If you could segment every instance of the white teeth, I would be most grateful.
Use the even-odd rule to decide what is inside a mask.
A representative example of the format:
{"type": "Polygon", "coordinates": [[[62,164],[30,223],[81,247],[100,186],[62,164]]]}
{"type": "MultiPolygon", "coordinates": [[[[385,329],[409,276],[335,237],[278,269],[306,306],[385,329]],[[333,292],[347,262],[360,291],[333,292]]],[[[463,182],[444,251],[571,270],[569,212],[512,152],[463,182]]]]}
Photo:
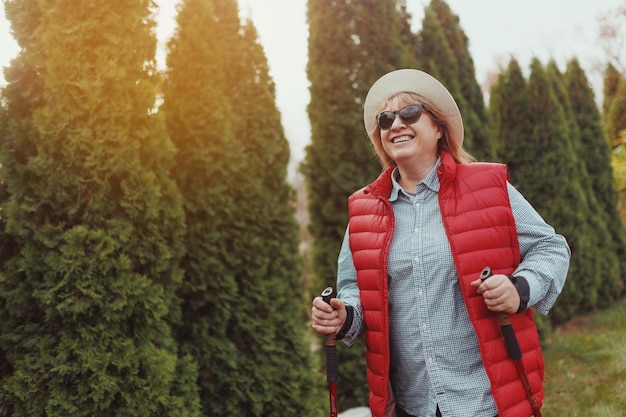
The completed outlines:
{"type": "Polygon", "coordinates": [[[399,143],[411,140],[411,136],[402,136],[400,137],[394,138],[392,141],[392,143],[399,143]]]}

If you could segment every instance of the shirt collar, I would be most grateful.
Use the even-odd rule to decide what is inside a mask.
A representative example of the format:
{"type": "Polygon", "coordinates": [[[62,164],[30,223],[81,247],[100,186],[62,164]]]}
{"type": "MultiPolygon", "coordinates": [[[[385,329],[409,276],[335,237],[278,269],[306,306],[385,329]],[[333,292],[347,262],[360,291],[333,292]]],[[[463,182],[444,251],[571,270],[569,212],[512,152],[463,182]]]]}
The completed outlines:
{"type": "MultiPolygon", "coordinates": [[[[435,192],[439,191],[440,184],[439,179],[437,174],[437,170],[441,162],[441,158],[439,156],[437,160],[433,167],[424,179],[418,184],[417,189],[418,190],[423,187],[431,190],[435,192]]],[[[398,198],[400,193],[407,194],[400,185],[398,181],[400,174],[397,166],[393,170],[391,177],[392,181],[392,188],[389,199],[390,202],[396,201],[398,198]]]]}

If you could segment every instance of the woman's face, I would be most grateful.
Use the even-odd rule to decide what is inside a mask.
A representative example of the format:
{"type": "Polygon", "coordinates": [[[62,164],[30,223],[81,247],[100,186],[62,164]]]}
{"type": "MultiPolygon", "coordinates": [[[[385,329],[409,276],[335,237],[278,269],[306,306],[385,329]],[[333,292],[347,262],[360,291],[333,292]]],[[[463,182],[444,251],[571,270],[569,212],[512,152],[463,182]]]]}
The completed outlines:
{"type": "MultiPolygon", "coordinates": [[[[423,160],[430,162],[438,157],[438,142],[442,136],[442,131],[435,123],[426,109],[422,109],[421,115],[416,122],[411,119],[404,120],[400,115],[396,114],[390,127],[386,129],[380,129],[380,135],[383,149],[391,159],[395,161],[400,166],[404,163],[414,163],[423,160]]],[[[417,104],[413,102],[409,103],[405,101],[391,100],[383,111],[397,111],[408,105],[417,104]]]]}

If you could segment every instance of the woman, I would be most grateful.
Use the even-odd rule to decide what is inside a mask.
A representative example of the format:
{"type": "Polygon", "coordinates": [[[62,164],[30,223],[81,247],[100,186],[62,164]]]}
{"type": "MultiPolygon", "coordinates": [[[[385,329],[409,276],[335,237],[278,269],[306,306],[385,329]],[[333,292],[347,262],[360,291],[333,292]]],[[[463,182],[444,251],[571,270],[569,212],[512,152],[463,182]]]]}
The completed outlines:
{"type": "Polygon", "coordinates": [[[370,389],[370,408],[374,417],[393,415],[423,417],[442,416],[527,417],[533,414],[529,397],[506,350],[496,313],[508,313],[523,353],[523,364],[539,405],[543,398],[543,359],[531,307],[546,315],[564,286],[571,254],[565,239],[551,228],[509,182],[507,168],[502,164],[476,163],[463,146],[463,124],[459,109],[447,89],[433,77],[419,70],[404,69],[385,74],[371,87],[364,105],[365,128],[384,169],[379,178],[349,198],[349,223],[338,260],[338,297],[328,305],[319,296],[312,301],[312,328],[322,335],[335,335],[349,346],[363,333],[366,339],[367,378],[370,389]],[[481,281],[481,271],[488,266],[496,274],[481,281]]]}

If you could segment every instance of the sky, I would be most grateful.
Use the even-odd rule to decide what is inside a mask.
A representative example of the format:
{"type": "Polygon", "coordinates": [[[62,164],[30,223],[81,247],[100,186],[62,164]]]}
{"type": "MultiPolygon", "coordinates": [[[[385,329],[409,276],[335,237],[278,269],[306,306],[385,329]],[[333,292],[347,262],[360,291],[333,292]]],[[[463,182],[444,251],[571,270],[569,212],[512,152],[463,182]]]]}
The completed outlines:
{"type": "MultiPolygon", "coordinates": [[[[564,71],[566,62],[573,57],[577,57],[598,97],[601,93],[603,67],[598,65],[602,57],[598,42],[600,16],[626,6],[625,0],[448,0],[447,3],[459,18],[461,26],[469,40],[470,53],[474,61],[477,81],[481,84],[486,83],[489,74],[508,64],[510,57],[515,57],[526,72],[533,56],[546,63],[552,58],[564,71]]],[[[306,109],[310,99],[308,80],[306,76],[308,31],[306,20],[306,0],[238,0],[241,16],[251,18],[257,29],[270,66],[270,73],[276,84],[276,104],[282,115],[282,122],[291,150],[290,176],[294,175],[298,163],[304,158],[306,145],[310,142],[310,125],[306,109]]],[[[156,0],[161,10],[158,17],[158,32],[159,44],[157,59],[163,65],[165,54],[165,45],[175,27],[176,6],[180,0],[156,0]]],[[[6,67],[19,50],[10,33],[10,27],[4,16],[3,2],[0,2],[0,67],[6,67]]],[[[430,0],[407,0],[408,7],[413,16],[414,30],[420,29],[424,8],[430,0]]],[[[0,73],[0,86],[6,83],[0,73]]]]}

